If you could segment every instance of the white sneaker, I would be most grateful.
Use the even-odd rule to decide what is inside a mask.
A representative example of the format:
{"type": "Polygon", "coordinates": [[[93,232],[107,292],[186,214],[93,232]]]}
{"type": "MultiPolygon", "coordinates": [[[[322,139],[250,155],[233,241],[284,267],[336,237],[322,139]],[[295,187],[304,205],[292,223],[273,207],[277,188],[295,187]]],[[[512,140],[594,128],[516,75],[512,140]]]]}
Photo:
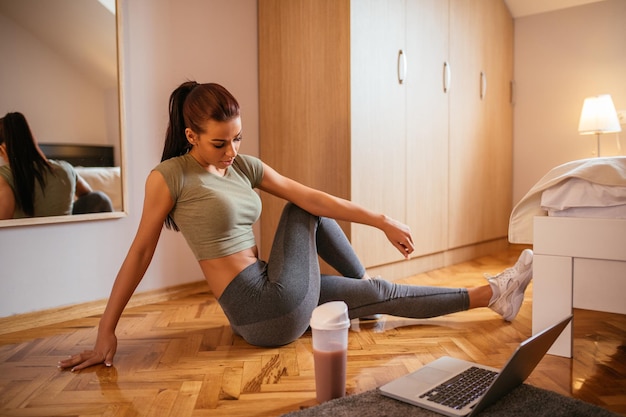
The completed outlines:
{"type": "Polygon", "coordinates": [[[489,304],[490,308],[501,315],[507,321],[511,321],[516,317],[521,307],[523,300],[525,291],[532,278],[532,268],[533,252],[529,249],[525,249],[521,254],[515,265],[494,276],[486,275],[487,281],[491,284],[494,294],[489,304]]]}

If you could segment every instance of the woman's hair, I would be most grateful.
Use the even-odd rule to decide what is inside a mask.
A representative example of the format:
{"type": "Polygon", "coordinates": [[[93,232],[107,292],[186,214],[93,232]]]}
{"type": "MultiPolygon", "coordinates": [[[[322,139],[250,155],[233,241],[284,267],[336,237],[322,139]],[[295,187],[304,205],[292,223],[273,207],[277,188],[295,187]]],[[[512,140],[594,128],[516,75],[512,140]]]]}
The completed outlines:
{"type": "Polygon", "coordinates": [[[41,153],[37,145],[24,115],[18,112],[12,112],[5,115],[0,121],[0,145],[5,142],[8,161],[14,179],[16,204],[27,216],[34,216],[35,179],[41,187],[45,191],[45,171],[52,173],[52,168],[50,164],[41,153]]]}
{"type": "Polygon", "coordinates": [[[194,81],[187,81],[174,90],[170,97],[169,104],[169,123],[167,128],[164,148],[161,161],[185,154],[192,148],[186,137],[184,129],[189,128],[197,134],[204,133],[204,127],[207,121],[212,120],[220,122],[228,121],[240,115],[240,110],[238,102],[230,92],[220,85],[213,83],[199,84],[194,81]]]}
{"type": "MultiPolygon", "coordinates": [[[[194,81],[187,81],[174,90],[170,97],[169,104],[169,122],[166,133],[166,138],[161,161],[186,154],[192,148],[185,134],[185,129],[189,128],[196,133],[200,134],[205,132],[205,125],[209,120],[224,122],[240,116],[240,108],[238,102],[230,92],[221,85],[213,83],[200,84],[194,81]]],[[[169,214],[165,221],[165,225],[168,229],[179,230],[172,218],[169,214]]]]}

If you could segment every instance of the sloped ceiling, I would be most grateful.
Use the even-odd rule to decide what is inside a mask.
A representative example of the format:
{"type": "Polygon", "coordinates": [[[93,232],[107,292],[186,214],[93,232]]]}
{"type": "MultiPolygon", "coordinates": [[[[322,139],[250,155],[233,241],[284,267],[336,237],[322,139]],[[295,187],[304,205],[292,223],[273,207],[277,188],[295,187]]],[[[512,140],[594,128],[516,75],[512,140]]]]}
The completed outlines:
{"type": "Polygon", "coordinates": [[[600,1],[605,1],[603,0],[505,0],[506,3],[513,17],[516,18],[553,11],[600,1]]]}
{"type": "Polygon", "coordinates": [[[20,26],[43,44],[63,57],[65,61],[72,65],[95,82],[105,88],[115,87],[117,80],[116,17],[96,0],[0,0],[0,13],[20,26]]]}

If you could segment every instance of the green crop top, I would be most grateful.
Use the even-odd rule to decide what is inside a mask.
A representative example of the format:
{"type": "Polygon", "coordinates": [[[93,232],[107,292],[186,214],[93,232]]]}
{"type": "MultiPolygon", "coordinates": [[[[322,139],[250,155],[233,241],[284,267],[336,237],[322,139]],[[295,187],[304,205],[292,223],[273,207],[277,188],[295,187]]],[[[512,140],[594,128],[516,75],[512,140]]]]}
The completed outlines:
{"type": "Polygon", "coordinates": [[[229,255],[256,245],[252,227],[261,214],[261,199],[254,189],[263,179],[263,167],[261,161],[257,158],[245,155],[238,155],[223,177],[208,172],[189,154],[162,161],[155,169],[162,174],[165,179],[174,202],[174,206],[170,214],[182,233],[191,249],[198,260],[213,259],[229,255]]]}
{"type": "MultiPolygon", "coordinates": [[[[72,214],[72,209],[76,187],[76,181],[77,175],[72,165],[65,161],[48,160],[52,167],[52,175],[46,170],[44,174],[46,184],[45,191],[41,189],[38,181],[35,181],[34,208],[34,217],[41,217],[68,215],[72,214]]],[[[4,178],[15,193],[15,187],[13,175],[8,164],[0,167],[0,177],[4,178]]],[[[13,218],[24,218],[28,216],[16,205],[14,212],[13,218]]]]}

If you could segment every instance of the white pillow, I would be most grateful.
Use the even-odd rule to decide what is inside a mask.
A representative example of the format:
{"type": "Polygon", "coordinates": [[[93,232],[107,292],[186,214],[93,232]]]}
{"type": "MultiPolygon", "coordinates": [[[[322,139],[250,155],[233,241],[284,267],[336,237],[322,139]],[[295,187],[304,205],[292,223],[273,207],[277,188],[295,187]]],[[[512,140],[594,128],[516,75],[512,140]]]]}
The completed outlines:
{"type": "Polygon", "coordinates": [[[543,191],[541,198],[541,206],[545,209],[562,210],[574,207],[602,207],[623,205],[626,204],[626,186],[613,186],[597,184],[578,178],[571,178],[543,191]]]}
{"type": "Polygon", "coordinates": [[[114,211],[122,211],[122,198],[121,175],[120,167],[75,167],[76,172],[89,184],[94,191],[101,191],[108,195],[112,202],[114,211]]]}

